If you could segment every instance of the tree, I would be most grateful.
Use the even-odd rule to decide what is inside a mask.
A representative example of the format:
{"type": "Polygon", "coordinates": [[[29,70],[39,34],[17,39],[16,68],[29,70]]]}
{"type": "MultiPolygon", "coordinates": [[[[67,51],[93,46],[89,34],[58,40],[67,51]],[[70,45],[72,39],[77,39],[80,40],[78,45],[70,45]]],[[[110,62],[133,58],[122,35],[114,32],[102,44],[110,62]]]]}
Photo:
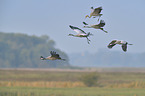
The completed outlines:
{"type": "Polygon", "coordinates": [[[48,35],[38,37],[33,35],[34,36],[29,36],[25,34],[15,33],[4,33],[0,32],[0,62],[1,60],[0,67],[3,68],[8,68],[6,67],[13,68],[26,68],[24,67],[31,68],[39,68],[56,67],[68,67],[69,65],[69,60],[67,54],[63,52],[58,49],[55,48],[55,41],[51,40],[48,35]],[[50,55],[49,51],[55,51],[60,54],[61,57],[66,59],[66,61],[59,61],[59,63],[56,59],[56,61],[44,61],[40,60],[40,56],[46,56],[50,55]]]}
{"type": "Polygon", "coordinates": [[[87,86],[90,87],[99,85],[98,84],[98,82],[97,82],[99,78],[99,74],[96,72],[90,72],[92,73],[88,73],[86,74],[81,76],[80,80],[87,86]]]}

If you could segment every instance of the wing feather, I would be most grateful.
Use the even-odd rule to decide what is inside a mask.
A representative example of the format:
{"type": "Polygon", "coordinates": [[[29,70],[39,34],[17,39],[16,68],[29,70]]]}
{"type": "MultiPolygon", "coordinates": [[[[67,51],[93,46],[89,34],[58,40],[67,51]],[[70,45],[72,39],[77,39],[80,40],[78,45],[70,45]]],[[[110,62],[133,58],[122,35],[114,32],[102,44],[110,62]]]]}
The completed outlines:
{"type": "Polygon", "coordinates": [[[94,9],[94,13],[99,14],[101,12],[102,8],[103,7],[99,7],[94,9]]]}
{"type": "Polygon", "coordinates": [[[100,27],[104,27],[105,25],[104,19],[103,21],[102,19],[98,25],[100,27]]]}
{"type": "Polygon", "coordinates": [[[108,45],[108,46],[106,47],[111,48],[117,44],[115,42],[118,40],[112,40],[108,45]]]}
{"type": "Polygon", "coordinates": [[[77,27],[76,27],[69,25],[70,28],[79,34],[86,34],[83,30],[77,27]]]}
{"type": "Polygon", "coordinates": [[[52,58],[53,57],[60,58],[59,55],[60,54],[55,53],[57,52],[51,51],[50,53],[52,58]]]}
{"type": "Polygon", "coordinates": [[[122,50],[126,52],[127,50],[127,44],[122,44],[122,50]]]}

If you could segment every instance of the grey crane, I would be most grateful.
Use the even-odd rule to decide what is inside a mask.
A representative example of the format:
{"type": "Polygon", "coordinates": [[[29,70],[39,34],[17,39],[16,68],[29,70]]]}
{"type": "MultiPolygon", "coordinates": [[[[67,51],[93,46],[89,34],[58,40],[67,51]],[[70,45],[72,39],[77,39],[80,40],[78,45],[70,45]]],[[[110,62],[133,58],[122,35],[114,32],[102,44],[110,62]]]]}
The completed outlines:
{"type": "Polygon", "coordinates": [[[102,7],[95,8],[95,10],[92,6],[91,8],[91,11],[90,16],[88,15],[85,16],[85,18],[89,17],[90,19],[93,15],[93,18],[97,18],[95,17],[99,16],[98,20],[99,22],[99,20],[102,15],[101,13],[100,15],[102,8],[102,7]]]}
{"type": "Polygon", "coordinates": [[[40,56],[40,59],[43,60],[58,60],[56,59],[61,60],[66,60],[64,59],[60,59],[62,58],[58,55],[60,54],[55,53],[57,52],[51,51],[50,52],[51,55],[47,57],[40,56]]]}
{"type": "Polygon", "coordinates": [[[100,22],[101,23],[97,24],[90,25],[85,22],[82,23],[85,25],[84,28],[92,28],[99,29],[105,32],[105,33],[109,33],[102,28],[106,25],[105,24],[104,20],[100,20],[100,22]]]}
{"type": "Polygon", "coordinates": [[[88,39],[87,40],[88,44],[91,44],[89,42],[90,40],[88,38],[91,34],[92,35],[89,31],[88,33],[85,32],[81,29],[80,28],[69,25],[70,28],[76,32],[78,33],[76,35],[70,34],[68,36],[80,37],[84,37],[88,39]]]}
{"type": "Polygon", "coordinates": [[[121,45],[122,47],[122,49],[125,53],[127,50],[127,45],[132,45],[134,44],[129,44],[128,42],[121,40],[112,40],[107,47],[110,49],[117,44],[121,45]]]}

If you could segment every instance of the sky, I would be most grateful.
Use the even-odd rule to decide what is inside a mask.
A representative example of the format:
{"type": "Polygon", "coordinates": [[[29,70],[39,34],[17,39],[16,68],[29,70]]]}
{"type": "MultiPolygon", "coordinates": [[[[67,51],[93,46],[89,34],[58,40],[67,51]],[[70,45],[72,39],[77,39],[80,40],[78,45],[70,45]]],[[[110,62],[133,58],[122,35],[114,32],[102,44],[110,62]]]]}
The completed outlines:
{"type": "Polygon", "coordinates": [[[145,0],[0,0],[0,32],[4,32],[8,33],[12,32],[17,33],[22,33],[30,35],[37,35],[35,36],[47,35],[57,43],[55,47],[67,53],[71,53],[86,52],[94,53],[100,50],[100,49],[114,51],[122,51],[121,46],[116,46],[112,49],[108,49],[107,46],[111,41],[115,39],[120,40],[124,40],[128,42],[133,44],[132,46],[128,46],[128,52],[133,53],[140,53],[145,52],[145,15],[145,0]],[[96,8],[102,6],[103,9],[101,13],[103,14],[100,20],[104,20],[106,24],[103,28],[109,32],[107,33],[100,30],[91,28],[83,28],[83,21],[84,21],[90,24],[98,24],[97,18],[85,18],[85,16],[90,14],[91,10],[89,9],[92,7],[96,8]],[[69,28],[69,25],[75,26],[80,28],[86,32],[90,32],[94,35],[88,38],[92,41],[88,45],[86,38],[82,38],[72,37],[68,36],[68,34],[77,34],[69,28]]]}

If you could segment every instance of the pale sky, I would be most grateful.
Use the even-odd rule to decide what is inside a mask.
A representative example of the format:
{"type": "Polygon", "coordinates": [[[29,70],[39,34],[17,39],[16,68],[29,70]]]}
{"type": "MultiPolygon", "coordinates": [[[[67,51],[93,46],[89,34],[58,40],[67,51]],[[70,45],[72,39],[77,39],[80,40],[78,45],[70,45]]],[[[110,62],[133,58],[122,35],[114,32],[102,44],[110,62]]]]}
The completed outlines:
{"type": "Polygon", "coordinates": [[[35,36],[47,35],[56,42],[56,48],[57,48],[67,53],[80,52],[84,52],[86,51],[91,53],[96,52],[100,49],[103,49],[113,51],[122,51],[121,46],[116,46],[111,50],[106,47],[111,40],[115,39],[129,41],[127,42],[135,45],[128,46],[128,52],[132,53],[133,52],[138,53],[145,52],[145,0],[0,0],[0,32],[7,32],[24,33],[30,35],[37,35],[35,36]],[[90,14],[91,10],[89,8],[93,6],[94,8],[102,6],[103,10],[102,11],[103,16],[100,19],[104,20],[106,24],[104,28],[109,33],[107,34],[100,30],[83,28],[82,22],[84,21],[90,24],[95,24],[99,23],[96,18],[85,18],[85,16],[90,14]],[[67,35],[71,33],[76,34],[74,31],[69,28],[69,25],[77,26],[86,32],[90,32],[95,35],[88,38],[91,40],[90,44],[87,44],[87,40],[84,38],[70,37],[67,35]]]}

